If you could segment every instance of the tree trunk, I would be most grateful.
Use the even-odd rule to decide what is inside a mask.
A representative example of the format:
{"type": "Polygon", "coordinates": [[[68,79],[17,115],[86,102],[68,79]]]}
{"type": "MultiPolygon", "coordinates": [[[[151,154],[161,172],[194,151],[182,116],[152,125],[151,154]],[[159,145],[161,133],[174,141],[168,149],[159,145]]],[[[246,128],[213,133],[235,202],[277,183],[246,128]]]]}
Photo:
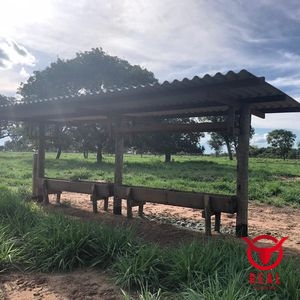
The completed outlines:
{"type": "Polygon", "coordinates": [[[171,161],[171,154],[169,153],[165,153],[165,163],[170,163],[171,161]]]}
{"type": "Polygon", "coordinates": [[[229,141],[227,137],[223,140],[225,140],[226,145],[229,159],[232,160],[233,160],[233,158],[231,146],[229,141]]]}
{"type": "Polygon", "coordinates": [[[101,163],[103,159],[102,151],[102,147],[98,145],[97,150],[97,163],[101,163]]]}
{"type": "Polygon", "coordinates": [[[59,145],[57,148],[56,159],[59,159],[61,155],[62,151],[62,147],[59,145]]]}
{"type": "Polygon", "coordinates": [[[83,153],[85,159],[88,159],[88,150],[84,150],[83,153]]]}

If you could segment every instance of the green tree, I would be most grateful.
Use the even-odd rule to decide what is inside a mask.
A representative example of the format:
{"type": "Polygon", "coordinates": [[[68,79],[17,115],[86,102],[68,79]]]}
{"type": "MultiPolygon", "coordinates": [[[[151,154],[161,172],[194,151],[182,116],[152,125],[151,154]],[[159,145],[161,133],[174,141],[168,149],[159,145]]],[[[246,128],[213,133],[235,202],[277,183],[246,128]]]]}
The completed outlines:
{"type": "Polygon", "coordinates": [[[219,156],[222,150],[222,148],[224,145],[224,139],[217,133],[213,132],[212,134],[211,132],[211,138],[208,142],[209,145],[211,149],[215,151],[215,155],[218,156],[219,156]]]}
{"type": "MultiPolygon", "coordinates": [[[[0,139],[7,137],[9,137],[9,129],[12,124],[9,122],[0,120],[0,139]]],[[[11,97],[7,97],[3,95],[0,95],[0,106],[2,105],[6,105],[11,104],[14,100],[15,99],[11,97]]]]}
{"type": "MultiPolygon", "coordinates": [[[[237,153],[238,141],[238,135],[227,132],[218,133],[214,132],[215,133],[211,133],[211,138],[208,142],[211,148],[215,150],[216,154],[220,152],[223,146],[226,146],[227,151],[229,159],[233,161],[233,152],[237,153]]],[[[225,118],[222,116],[214,116],[210,117],[208,117],[205,119],[214,122],[224,122],[225,118]]],[[[250,139],[252,138],[255,132],[254,128],[251,125],[250,132],[250,139]]]]}
{"type": "MultiPolygon", "coordinates": [[[[34,99],[38,99],[64,95],[69,94],[77,94],[96,91],[103,89],[109,88],[151,83],[157,82],[152,72],[142,68],[137,65],[132,65],[128,62],[119,58],[108,55],[100,48],[95,48],[90,51],[77,53],[75,58],[65,60],[59,59],[44,70],[42,71],[35,71],[26,83],[21,83],[18,93],[24,97],[22,101],[27,101],[28,98],[34,99]]],[[[97,160],[101,162],[102,156],[102,150],[107,140],[107,134],[103,125],[99,124],[91,125],[83,124],[79,126],[60,127],[60,132],[56,131],[53,141],[58,151],[58,158],[64,145],[59,141],[64,141],[71,133],[78,147],[82,149],[86,155],[87,151],[96,149],[97,153],[97,160]]]]}
{"type": "Polygon", "coordinates": [[[294,144],[296,137],[296,135],[292,132],[287,130],[281,129],[277,129],[268,133],[267,138],[267,143],[271,145],[271,146],[278,155],[285,160],[288,156],[289,152],[292,148],[294,144]]]}
{"type": "MultiPolygon", "coordinates": [[[[179,152],[193,154],[203,154],[204,150],[204,147],[200,145],[200,141],[201,137],[205,137],[203,133],[196,132],[186,133],[177,133],[164,132],[160,133],[153,133],[141,134],[138,138],[134,140],[133,146],[139,153],[148,152],[160,154],[165,154],[165,162],[171,162],[171,155],[179,152]]],[[[156,122],[167,123],[178,123],[191,124],[195,122],[194,120],[187,118],[179,118],[175,119],[167,120],[162,119],[160,120],[156,120],[156,122]]]]}

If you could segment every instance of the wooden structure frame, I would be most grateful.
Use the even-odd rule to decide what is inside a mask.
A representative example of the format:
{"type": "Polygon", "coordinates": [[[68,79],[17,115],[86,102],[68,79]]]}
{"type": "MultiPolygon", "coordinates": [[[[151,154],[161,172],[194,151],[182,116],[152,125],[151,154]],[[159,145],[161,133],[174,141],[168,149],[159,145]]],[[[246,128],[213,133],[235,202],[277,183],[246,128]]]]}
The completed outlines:
{"type": "MultiPolygon", "coordinates": [[[[26,99],[23,104],[1,106],[0,115],[0,120],[31,122],[39,126],[39,147],[38,156],[34,166],[38,179],[34,178],[33,187],[34,195],[46,199],[49,191],[61,192],[62,189],[53,187],[53,183],[58,186],[61,182],[45,180],[44,175],[45,145],[45,125],[49,123],[88,122],[102,122],[107,125],[115,136],[115,174],[113,187],[107,187],[114,196],[114,214],[121,214],[121,200],[125,195],[130,207],[127,215],[131,215],[130,208],[136,204],[141,205],[145,202],[140,195],[150,200],[147,195],[158,197],[162,202],[174,205],[178,202],[165,199],[173,199],[172,191],[159,190],[134,187],[126,187],[122,186],[123,153],[124,135],[129,133],[144,132],[163,132],[167,131],[190,132],[194,131],[207,132],[235,132],[238,136],[237,171],[237,180],[236,199],[236,208],[237,213],[236,226],[236,236],[248,236],[248,172],[249,138],[252,114],[264,119],[266,113],[300,112],[300,104],[289,96],[268,83],[261,77],[257,77],[244,69],[238,73],[230,71],[224,75],[218,73],[213,76],[206,75],[202,78],[195,77],[191,80],[186,79],[169,82],[118,88],[106,88],[94,93],[89,93],[82,95],[68,95],[46,99],[26,99]],[[155,122],[156,118],[165,119],[199,117],[205,116],[224,116],[224,122],[187,124],[176,124],[155,122]]],[[[208,227],[211,213],[214,208],[214,196],[198,193],[195,208],[205,208],[206,223],[208,227]]],[[[98,199],[99,183],[89,186],[93,204],[98,199]]],[[[189,206],[191,194],[182,192],[181,196],[185,199],[185,206],[189,206]]],[[[222,205],[221,211],[215,211],[216,214],[226,210],[226,205],[222,205]]]]}

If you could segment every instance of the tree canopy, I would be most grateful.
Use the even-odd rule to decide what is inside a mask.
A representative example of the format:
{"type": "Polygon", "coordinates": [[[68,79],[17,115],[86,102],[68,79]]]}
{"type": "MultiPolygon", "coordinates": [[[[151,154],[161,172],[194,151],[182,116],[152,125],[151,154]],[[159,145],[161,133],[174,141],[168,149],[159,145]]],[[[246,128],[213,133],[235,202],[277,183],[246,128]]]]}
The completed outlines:
{"type": "Polygon", "coordinates": [[[294,144],[296,137],[296,135],[290,131],[282,129],[278,129],[271,131],[267,136],[267,141],[278,155],[285,160],[288,156],[289,152],[292,148],[294,144]]]}
{"type": "Polygon", "coordinates": [[[158,82],[153,73],[136,65],[132,65],[127,61],[107,54],[100,48],[94,48],[90,51],[80,52],[76,54],[75,58],[65,60],[59,59],[55,62],[51,63],[49,67],[41,71],[36,71],[29,78],[26,83],[22,83],[17,92],[24,97],[33,97],[44,98],[69,94],[79,93],[83,90],[90,91],[94,91],[114,86],[122,86],[158,82]]]}
{"type": "MultiPolygon", "coordinates": [[[[224,145],[225,146],[226,146],[229,159],[233,161],[233,152],[237,152],[238,143],[238,139],[237,135],[228,133],[227,132],[219,133],[214,132],[210,134],[211,137],[208,143],[213,150],[215,151],[217,157],[221,152],[224,145]]],[[[207,120],[214,122],[222,122],[226,119],[222,116],[213,116],[211,117],[206,117],[207,120]]],[[[251,125],[250,132],[250,138],[251,140],[255,132],[254,128],[251,125]]]]}
{"type": "MultiPolygon", "coordinates": [[[[164,132],[160,133],[152,133],[142,134],[138,135],[138,138],[135,138],[132,145],[137,151],[141,153],[148,152],[159,154],[165,154],[165,162],[171,162],[171,155],[179,152],[193,154],[203,154],[204,150],[204,147],[200,145],[200,138],[205,136],[203,133],[196,132],[186,133],[175,133],[164,132]]],[[[160,120],[156,120],[156,122],[160,121],[162,123],[170,122],[177,123],[183,123],[188,124],[195,123],[195,121],[191,119],[187,118],[175,118],[177,119],[166,120],[162,119],[160,120]]]]}
{"type": "MultiPolygon", "coordinates": [[[[65,60],[59,59],[44,70],[40,71],[35,71],[26,83],[21,83],[18,93],[23,97],[23,101],[27,101],[27,97],[34,98],[45,98],[69,94],[77,94],[95,91],[115,86],[125,86],[158,82],[153,73],[136,65],[132,65],[127,61],[107,54],[100,48],[95,48],[90,51],[77,53],[75,58],[65,60]]],[[[102,150],[107,140],[107,134],[102,125],[98,124],[90,125],[83,124],[79,126],[67,126],[56,127],[52,132],[53,136],[52,141],[58,152],[57,159],[63,147],[67,147],[66,142],[74,142],[86,155],[88,150],[96,150],[98,162],[102,157],[102,150]]]]}

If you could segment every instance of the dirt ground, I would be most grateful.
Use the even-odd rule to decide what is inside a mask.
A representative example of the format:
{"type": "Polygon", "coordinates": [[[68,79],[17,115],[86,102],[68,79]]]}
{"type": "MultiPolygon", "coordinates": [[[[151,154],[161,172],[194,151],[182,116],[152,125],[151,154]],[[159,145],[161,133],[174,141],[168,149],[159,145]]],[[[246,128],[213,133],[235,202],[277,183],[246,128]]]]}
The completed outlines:
{"type": "MultiPolygon", "coordinates": [[[[134,219],[128,220],[125,216],[125,205],[122,216],[116,216],[112,214],[112,200],[107,213],[102,210],[102,200],[98,203],[99,214],[92,213],[92,206],[88,196],[81,194],[63,193],[61,199],[62,205],[56,205],[54,197],[50,197],[51,204],[45,209],[60,212],[84,220],[98,220],[113,226],[133,226],[138,237],[165,246],[176,245],[196,239],[205,241],[206,238],[201,230],[193,230],[184,228],[190,223],[194,224],[204,223],[199,210],[153,204],[146,204],[144,210],[145,218],[137,218],[137,211],[134,211],[134,219]],[[173,219],[175,226],[160,220],[173,219]],[[155,215],[158,221],[152,221],[155,215]]],[[[106,272],[86,269],[64,274],[32,274],[17,272],[0,274],[0,299],[25,300],[40,300],[99,299],[108,300],[123,298],[120,288],[116,287],[106,272]]],[[[249,203],[249,234],[252,238],[261,234],[267,234],[272,235],[278,239],[288,236],[288,240],[283,245],[285,254],[300,255],[300,209],[290,208],[281,208],[260,204],[249,203]]],[[[228,229],[224,232],[234,232],[235,216],[222,214],[222,227],[228,229]]],[[[235,238],[228,234],[214,233],[212,238],[235,238]]]]}

